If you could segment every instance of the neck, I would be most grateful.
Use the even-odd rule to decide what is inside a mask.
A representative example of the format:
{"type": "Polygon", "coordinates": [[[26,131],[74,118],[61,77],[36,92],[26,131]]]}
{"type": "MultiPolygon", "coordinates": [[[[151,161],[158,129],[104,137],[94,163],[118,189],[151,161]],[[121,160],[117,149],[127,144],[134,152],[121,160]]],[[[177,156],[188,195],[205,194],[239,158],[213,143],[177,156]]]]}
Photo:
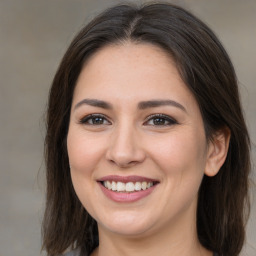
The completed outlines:
{"type": "Polygon", "coordinates": [[[212,256],[211,252],[202,247],[198,240],[197,236],[196,225],[191,225],[191,223],[195,223],[195,221],[191,222],[191,219],[182,218],[166,226],[164,230],[155,230],[147,235],[143,234],[137,235],[136,236],[122,235],[110,232],[104,228],[99,226],[99,246],[91,256],[116,256],[120,255],[125,256],[151,256],[155,255],[168,256],[212,256]]]}

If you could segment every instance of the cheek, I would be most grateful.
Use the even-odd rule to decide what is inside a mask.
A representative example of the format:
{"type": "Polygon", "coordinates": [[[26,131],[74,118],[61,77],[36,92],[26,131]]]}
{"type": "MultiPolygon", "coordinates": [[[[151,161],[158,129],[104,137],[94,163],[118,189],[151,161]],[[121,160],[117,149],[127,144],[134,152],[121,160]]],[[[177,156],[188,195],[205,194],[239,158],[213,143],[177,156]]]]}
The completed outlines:
{"type": "Polygon", "coordinates": [[[81,131],[72,127],[71,127],[68,134],[67,139],[67,145],[69,160],[71,168],[71,177],[74,188],[79,199],[88,212],[94,215],[94,208],[92,203],[91,198],[95,198],[95,194],[96,184],[94,174],[94,172],[98,165],[102,154],[102,147],[98,140],[92,136],[85,136],[84,131],[81,131]]]}
{"type": "Polygon", "coordinates": [[[192,131],[180,132],[175,132],[161,139],[156,140],[151,144],[155,146],[151,148],[151,154],[155,161],[167,175],[175,177],[195,176],[195,174],[202,176],[206,162],[206,145],[204,137],[204,133],[197,135],[196,131],[190,130],[192,131]]]}
{"type": "Polygon", "coordinates": [[[69,161],[70,165],[72,182],[78,196],[85,206],[84,200],[85,201],[87,197],[86,195],[90,194],[94,190],[95,182],[95,174],[94,172],[99,164],[102,154],[102,145],[97,139],[92,136],[85,136],[86,134],[78,129],[71,127],[68,134],[67,139],[67,145],[69,161]]]}
{"type": "Polygon", "coordinates": [[[166,206],[166,212],[173,212],[173,214],[178,213],[189,207],[192,203],[197,201],[197,195],[204,173],[204,169],[206,161],[205,154],[205,143],[201,136],[197,136],[193,133],[177,133],[170,136],[163,141],[159,140],[154,143],[154,152],[151,151],[151,155],[154,156],[154,160],[163,173],[163,183],[166,190],[165,192],[165,196],[161,199],[166,206]],[[175,204],[175,210],[173,207],[175,204]]]}
{"type": "Polygon", "coordinates": [[[99,162],[104,150],[103,147],[104,143],[98,138],[93,137],[95,136],[84,136],[86,135],[82,133],[84,132],[77,131],[77,132],[72,130],[72,128],[71,128],[68,134],[67,141],[67,146],[69,159],[72,169],[82,172],[85,174],[89,174],[95,167],[99,162]]]}

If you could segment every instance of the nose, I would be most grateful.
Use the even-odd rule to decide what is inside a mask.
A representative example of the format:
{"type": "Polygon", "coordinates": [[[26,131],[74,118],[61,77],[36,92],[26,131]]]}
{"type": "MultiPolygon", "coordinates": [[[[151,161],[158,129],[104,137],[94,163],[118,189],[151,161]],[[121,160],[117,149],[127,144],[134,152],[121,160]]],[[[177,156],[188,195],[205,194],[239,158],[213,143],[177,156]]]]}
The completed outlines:
{"type": "Polygon", "coordinates": [[[143,162],[146,157],[145,151],[143,149],[139,136],[136,132],[135,128],[128,126],[124,126],[118,128],[114,130],[110,138],[110,142],[107,151],[106,156],[107,160],[121,168],[127,168],[143,162]]]}

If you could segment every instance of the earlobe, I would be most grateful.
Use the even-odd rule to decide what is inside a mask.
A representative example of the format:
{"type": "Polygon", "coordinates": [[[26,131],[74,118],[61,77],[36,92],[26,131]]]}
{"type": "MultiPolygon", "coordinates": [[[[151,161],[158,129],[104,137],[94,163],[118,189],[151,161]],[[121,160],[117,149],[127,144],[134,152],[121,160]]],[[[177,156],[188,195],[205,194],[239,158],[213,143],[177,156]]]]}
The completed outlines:
{"type": "Polygon", "coordinates": [[[224,163],[225,162],[228,151],[230,139],[230,132],[229,128],[225,127],[215,133],[210,141],[208,146],[207,161],[205,170],[205,174],[208,176],[215,176],[219,171],[221,167],[224,163]]]}

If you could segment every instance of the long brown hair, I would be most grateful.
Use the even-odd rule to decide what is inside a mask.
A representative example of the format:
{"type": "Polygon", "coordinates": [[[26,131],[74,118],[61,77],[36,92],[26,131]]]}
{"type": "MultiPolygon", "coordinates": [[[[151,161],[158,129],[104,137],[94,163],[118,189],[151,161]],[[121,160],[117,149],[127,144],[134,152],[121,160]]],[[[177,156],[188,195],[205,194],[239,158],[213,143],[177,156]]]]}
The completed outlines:
{"type": "Polygon", "coordinates": [[[135,43],[149,43],[161,47],[175,62],[183,80],[198,102],[204,122],[206,136],[209,140],[215,132],[224,127],[228,127],[231,133],[228,155],[224,164],[217,175],[213,177],[204,176],[199,192],[198,200],[197,223],[198,236],[202,245],[210,250],[226,256],[237,256],[241,250],[244,242],[246,217],[249,211],[248,194],[248,176],[250,169],[250,141],[240,104],[237,81],[233,66],[225,50],[213,32],[199,19],[180,7],[165,3],[144,5],[140,7],[125,4],[110,8],[98,16],[82,29],[72,42],[62,60],[53,81],[49,96],[47,119],[47,132],[45,140],[45,150],[47,185],[46,207],[42,229],[43,239],[43,248],[52,256],[59,255],[68,248],[80,248],[82,255],[88,255],[98,244],[97,224],[80,203],[74,191],[71,180],[66,142],[73,94],[77,79],[84,63],[93,54],[103,47],[110,44],[119,44],[125,41],[131,41],[135,43]]]}

